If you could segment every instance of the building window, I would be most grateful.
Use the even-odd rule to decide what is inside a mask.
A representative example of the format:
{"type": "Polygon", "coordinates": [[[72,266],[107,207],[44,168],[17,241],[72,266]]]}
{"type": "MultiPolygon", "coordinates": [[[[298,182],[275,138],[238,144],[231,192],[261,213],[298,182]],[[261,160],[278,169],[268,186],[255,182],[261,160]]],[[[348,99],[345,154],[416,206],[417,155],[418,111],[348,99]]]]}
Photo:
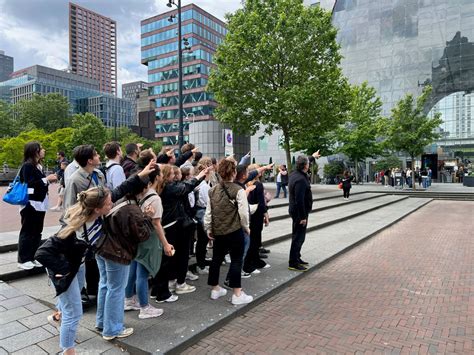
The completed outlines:
{"type": "Polygon", "coordinates": [[[268,149],[268,137],[266,136],[260,136],[258,139],[258,150],[261,151],[267,151],[268,149]]]}

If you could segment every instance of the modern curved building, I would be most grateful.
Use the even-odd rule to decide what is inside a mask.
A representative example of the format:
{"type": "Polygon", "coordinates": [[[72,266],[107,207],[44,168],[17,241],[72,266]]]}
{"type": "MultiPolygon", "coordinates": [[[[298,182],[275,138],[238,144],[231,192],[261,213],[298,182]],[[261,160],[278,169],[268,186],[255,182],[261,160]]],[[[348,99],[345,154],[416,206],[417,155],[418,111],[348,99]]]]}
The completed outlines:
{"type": "Polygon", "coordinates": [[[359,84],[366,81],[377,90],[383,102],[384,115],[389,115],[392,108],[407,92],[418,96],[425,85],[431,85],[433,89],[433,96],[425,111],[440,112],[444,122],[440,128],[442,137],[436,144],[444,151],[465,158],[474,156],[474,74],[474,0],[338,0],[333,3],[333,23],[339,30],[338,38],[343,56],[342,66],[345,74],[353,84],[359,84]]]}
{"type": "MultiPolygon", "coordinates": [[[[339,29],[338,40],[341,45],[342,63],[343,71],[353,85],[366,81],[376,89],[383,102],[383,115],[389,115],[394,105],[408,92],[418,96],[425,85],[432,85],[434,95],[425,110],[442,113],[441,139],[429,149],[434,153],[443,152],[439,159],[458,158],[474,160],[474,0],[305,0],[306,5],[319,6],[333,12],[333,24],[339,29]]],[[[266,154],[259,151],[261,134],[252,138],[252,150],[257,156],[266,154]]],[[[276,160],[284,160],[284,155],[279,158],[281,151],[275,149],[271,152],[276,160]]],[[[272,137],[263,137],[270,142],[277,142],[278,132],[272,137]]]]}

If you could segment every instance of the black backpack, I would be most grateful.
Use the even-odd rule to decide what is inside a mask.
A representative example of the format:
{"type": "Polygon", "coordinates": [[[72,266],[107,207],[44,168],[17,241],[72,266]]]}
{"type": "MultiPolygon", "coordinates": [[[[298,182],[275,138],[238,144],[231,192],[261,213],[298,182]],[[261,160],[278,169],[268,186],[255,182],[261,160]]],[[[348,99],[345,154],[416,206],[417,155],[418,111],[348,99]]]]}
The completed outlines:
{"type": "Polygon", "coordinates": [[[114,163],[108,166],[102,165],[101,166],[99,169],[103,174],[104,175],[105,183],[107,182],[107,171],[112,167],[117,165],[121,165],[117,163],[114,163]]]}

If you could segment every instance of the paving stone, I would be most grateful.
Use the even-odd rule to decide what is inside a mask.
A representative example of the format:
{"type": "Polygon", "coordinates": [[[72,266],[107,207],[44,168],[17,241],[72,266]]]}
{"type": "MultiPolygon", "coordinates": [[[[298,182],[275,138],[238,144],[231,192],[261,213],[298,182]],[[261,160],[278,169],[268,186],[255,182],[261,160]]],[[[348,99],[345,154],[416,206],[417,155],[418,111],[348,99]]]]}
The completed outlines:
{"type": "Polygon", "coordinates": [[[24,307],[20,307],[18,308],[2,311],[0,319],[0,325],[8,323],[15,320],[19,320],[25,317],[32,315],[33,313],[24,307]]]}
{"type": "Polygon", "coordinates": [[[5,299],[7,300],[0,301],[0,306],[1,306],[7,309],[12,309],[27,305],[36,302],[30,297],[25,295],[21,295],[21,296],[5,299]]]}
{"type": "Polygon", "coordinates": [[[31,329],[35,328],[48,324],[47,316],[51,314],[51,313],[50,309],[48,311],[36,314],[33,315],[28,317],[22,318],[19,322],[31,329]]]}
{"type": "Polygon", "coordinates": [[[52,334],[53,335],[57,335],[59,334],[59,330],[55,327],[48,323],[48,324],[43,325],[42,328],[46,330],[52,334]]]}
{"type": "Polygon", "coordinates": [[[110,349],[102,353],[102,354],[107,355],[125,355],[130,354],[129,352],[117,345],[110,349]]]}
{"type": "Polygon", "coordinates": [[[51,310],[52,309],[43,304],[39,302],[34,302],[34,303],[26,305],[25,306],[27,309],[34,313],[38,313],[43,312],[47,310],[51,310]]]}
{"type": "Polygon", "coordinates": [[[22,294],[20,291],[12,287],[7,284],[2,282],[1,286],[0,287],[0,295],[4,297],[6,299],[21,296],[22,294]]]}
{"type": "Polygon", "coordinates": [[[98,336],[98,334],[82,326],[79,326],[78,329],[76,337],[76,341],[77,343],[81,343],[90,339],[94,337],[98,336]]]}
{"type": "Polygon", "coordinates": [[[22,324],[17,321],[14,321],[9,323],[0,325],[0,340],[17,334],[22,333],[28,330],[29,329],[22,324]]]}
{"type": "Polygon", "coordinates": [[[8,353],[5,349],[1,348],[0,349],[0,355],[8,355],[8,353]]]}
{"type": "Polygon", "coordinates": [[[2,340],[0,340],[0,346],[7,350],[9,352],[13,352],[35,344],[40,342],[53,336],[43,328],[36,328],[10,337],[2,340]]]}
{"type": "Polygon", "coordinates": [[[100,336],[96,336],[82,343],[77,345],[76,350],[79,354],[88,353],[95,354],[99,354],[109,350],[115,347],[113,342],[109,342],[104,340],[100,336]]]}
{"type": "Polygon", "coordinates": [[[59,346],[59,336],[55,336],[50,338],[43,341],[37,343],[38,346],[49,354],[56,354],[61,351],[60,347],[59,346]]]}
{"type": "Polygon", "coordinates": [[[34,355],[49,354],[37,345],[33,345],[28,347],[12,353],[12,355],[34,355]]]}

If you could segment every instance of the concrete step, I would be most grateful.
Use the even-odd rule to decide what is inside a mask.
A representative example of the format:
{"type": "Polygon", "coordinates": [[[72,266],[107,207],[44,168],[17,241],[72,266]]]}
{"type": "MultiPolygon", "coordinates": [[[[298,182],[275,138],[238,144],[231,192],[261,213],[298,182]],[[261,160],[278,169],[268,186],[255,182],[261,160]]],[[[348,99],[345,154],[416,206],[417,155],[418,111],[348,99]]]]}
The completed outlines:
{"type": "MultiPolygon", "coordinates": [[[[350,204],[356,203],[373,199],[378,198],[385,195],[380,193],[359,193],[355,195],[351,195],[350,200],[346,201],[342,199],[341,193],[336,197],[321,199],[315,199],[313,203],[313,213],[350,204]]],[[[276,207],[269,209],[269,213],[271,221],[275,221],[283,219],[288,218],[288,203],[284,206],[280,207],[276,207]]]]}
{"type": "MultiPolygon", "coordinates": [[[[216,301],[209,300],[210,288],[206,285],[207,277],[202,277],[194,283],[197,287],[197,291],[191,294],[180,296],[180,300],[174,304],[167,304],[162,306],[165,311],[161,319],[145,322],[137,320],[137,312],[127,313],[126,318],[127,326],[132,326],[136,329],[134,335],[119,342],[125,349],[147,353],[155,353],[178,354],[210,333],[219,329],[231,320],[242,315],[277,293],[305,275],[305,273],[292,272],[287,269],[290,241],[286,240],[273,245],[268,260],[272,267],[255,276],[243,280],[243,289],[254,297],[254,302],[244,306],[234,306],[229,302],[231,291],[228,291],[228,295],[216,301]]],[[[344,222],[333,225],[308,233],[302,252],[304,259],[310,262],[311,268],[309,272],[315,270],[324,264],[386,228],[430,202],[426,199],[403,199],[399,203],[386,206],[344,222]]],[[[221,281],[228,269],[224,267],[221,271],[221,281]]]]}
{"type": "Polygon", "coordinates": [[[424,198],[446,200],[472,201],[474,201],[474,189],[461,192],[448,192],[436,191],[420,189],[414,191],[410,189],[396,190],[391,188],[382,191],[378,190],[368,191],[366,192],[381,193],[396,195],[401,195],[419,198],[424,198]]]}
{"type": "MultiPolygon", "coordinates": [[[[375,194],[376,199],[371,195],[369,199],[356,202],[344,201],[340,202],[340,194],[336,203],[338,208],[328,209],[329,203],[324,201],[317,201],[312,213],[309,218],[308,231],[312,231],[333,224],[340,222],[371,211],[378,208],[407,199],[407,196],[387,196],[375,194]],[[326,203],[326,208],[318,210],[318,203],[322,204],[326,203]]],[[[17,263],[17,251],[12,251],[0,254],[0,280],[5,281],[9,281],[34,275],[44,271],[44,268],[35,268],[32,270],[23,270],[18,268],[17,263]]],[[[265,228],[262,234],[262,240],[264,245],[269,245],[291,237],[291,230],[292,226],[291,219],[287,214],[281,215],[279,219],[270,223],[269,227],[265,228]]],[[[282,206],[281,210],[275,209],[281,213],[287,208],[282,206]]],[[[272,210],[270,211],[270,216],[272,222],[272,210]]]]}

